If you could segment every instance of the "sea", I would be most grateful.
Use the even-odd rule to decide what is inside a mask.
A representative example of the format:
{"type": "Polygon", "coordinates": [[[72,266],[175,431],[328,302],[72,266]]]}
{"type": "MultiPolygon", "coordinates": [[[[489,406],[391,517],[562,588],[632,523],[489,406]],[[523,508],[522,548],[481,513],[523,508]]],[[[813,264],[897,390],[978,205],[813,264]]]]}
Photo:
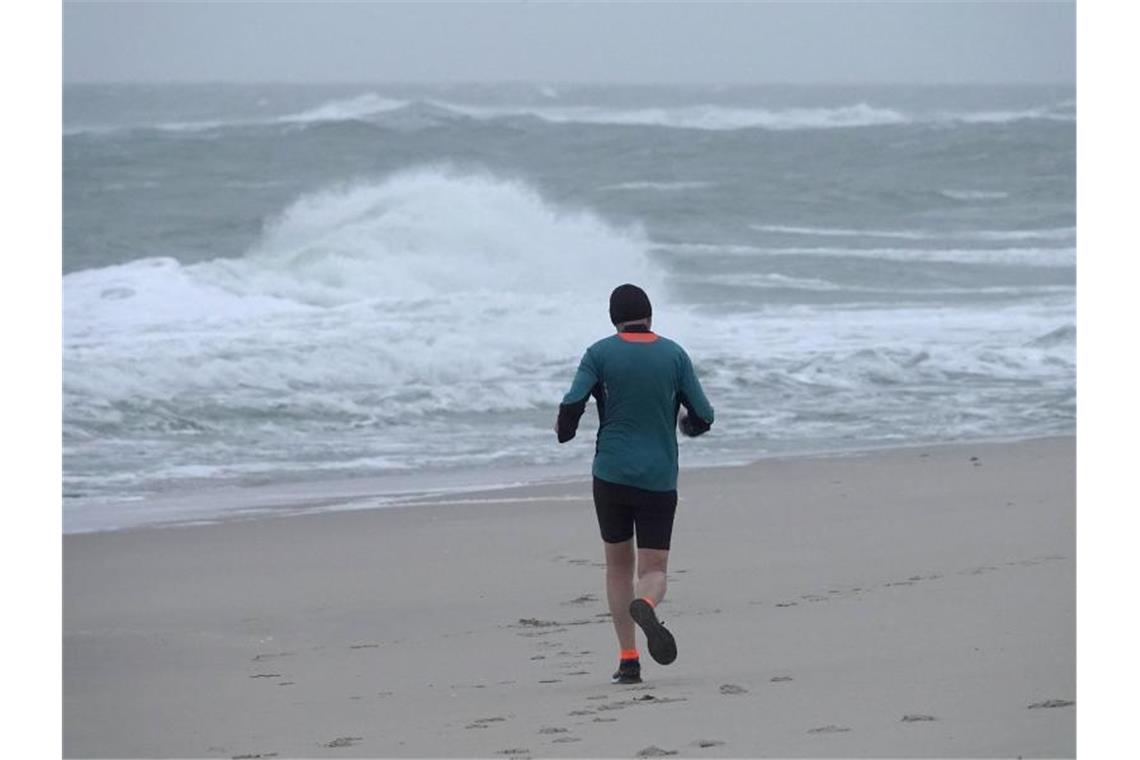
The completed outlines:
{"type": "Polygon", "coordinates": [[[323,510],[384,505],[420,493],[588,476],[597,417],[589,408],[576,441],[559,446],[551,427],[584,348],[613,331],[607,311],[609,291],[627,281],[643,286],[653,302],[654,330],[685,346],[717,414],[710,434],[680,443],[682,467],[741,463],[768,457],[945,442],[1019,439],[1073,433],[1075,426],[1075,92],[1072,86],[591,86],[536,83],[502,85],[66,85],[63,90],[63,517],[65,533],[246,517],[290,502],[323,510]]]}

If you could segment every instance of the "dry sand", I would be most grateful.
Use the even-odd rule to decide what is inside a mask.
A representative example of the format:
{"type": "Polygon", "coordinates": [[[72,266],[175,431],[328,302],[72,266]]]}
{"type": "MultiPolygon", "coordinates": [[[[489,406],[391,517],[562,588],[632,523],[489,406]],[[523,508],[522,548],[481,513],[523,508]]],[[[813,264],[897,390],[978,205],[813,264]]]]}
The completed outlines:
{"type": "Polygon", "coordinates": [[[667,598],[659,612],[678,638],[680,657],[671,667],[656,666],[644,653],[642,686],[611,686],[617,647],[604,603],[602,553],[586,482],[490,492],[451,503],[64,537],[64,750],[67,757],[518,757],[529,756],[846,757],[1075,756],[1075,441],[1058,439],[916,448],[835,457],[771,460],[744,467],[683,471],[667,598]]]}

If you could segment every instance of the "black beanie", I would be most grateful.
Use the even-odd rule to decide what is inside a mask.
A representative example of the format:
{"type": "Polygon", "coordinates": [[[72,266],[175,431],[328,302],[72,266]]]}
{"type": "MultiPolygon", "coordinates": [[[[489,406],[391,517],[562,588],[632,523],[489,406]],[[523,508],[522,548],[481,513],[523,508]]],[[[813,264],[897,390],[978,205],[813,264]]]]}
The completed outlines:
{"type": "Polygon", "coordinates": [[[614,289],[610,297],[609,310],[611,321],[614,325],[639,320],[652,316],[652,308],[647,294],[640,288],[631,284],[623,284],[614,289]]]}

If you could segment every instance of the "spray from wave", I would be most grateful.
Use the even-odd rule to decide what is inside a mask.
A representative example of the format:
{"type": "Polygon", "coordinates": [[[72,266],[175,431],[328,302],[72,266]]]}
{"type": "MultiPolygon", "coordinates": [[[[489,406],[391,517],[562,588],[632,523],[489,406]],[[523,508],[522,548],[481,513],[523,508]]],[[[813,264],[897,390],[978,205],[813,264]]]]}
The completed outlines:
{"type": "Polygon", "coordinates": [[[141,428],[167,429],[191,421],[200,429],[243,426],[252,416],[271,421],[275,409],[318,425],[326,417],[371,419],[380,408],[390,417],[485,408],[526,408],[550,401],[549,363],[564,363],[607,326],[605,300],[614,285],[631,280],[658,291],[660,280],[646,258],[648,244],[639,229],[614,229],[589,212],[552,206],[527,185],[491,176],[430,169],[302,197],[267,227],[259,243],[243,257],[184,266],[170,258],[155,258],[65,276],[65,424],[70,434],[141,428]]]}

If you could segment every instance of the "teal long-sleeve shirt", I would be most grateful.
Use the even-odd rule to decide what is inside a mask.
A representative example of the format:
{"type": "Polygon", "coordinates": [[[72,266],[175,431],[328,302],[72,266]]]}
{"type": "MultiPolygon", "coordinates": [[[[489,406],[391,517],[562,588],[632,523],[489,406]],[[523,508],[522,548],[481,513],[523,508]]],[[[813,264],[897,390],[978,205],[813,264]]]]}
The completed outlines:
{"type": "Polygon", "coordinates": [[[714,412],[694,371],[690,358],[680,344],[644,329],[640,331],[618,333],[596,342],[587,349],[560,407],[557,428],[559,443],[574,438],[579,420],[591,395],[596,399],[600,421],[592,473],[598,479],[654,491],[676,490],[678,469],[676,427],[679,408],[684,405],[688,413],[681,430],[688,435],[699,435],[707,431],[714,420],[714,412]]]}

